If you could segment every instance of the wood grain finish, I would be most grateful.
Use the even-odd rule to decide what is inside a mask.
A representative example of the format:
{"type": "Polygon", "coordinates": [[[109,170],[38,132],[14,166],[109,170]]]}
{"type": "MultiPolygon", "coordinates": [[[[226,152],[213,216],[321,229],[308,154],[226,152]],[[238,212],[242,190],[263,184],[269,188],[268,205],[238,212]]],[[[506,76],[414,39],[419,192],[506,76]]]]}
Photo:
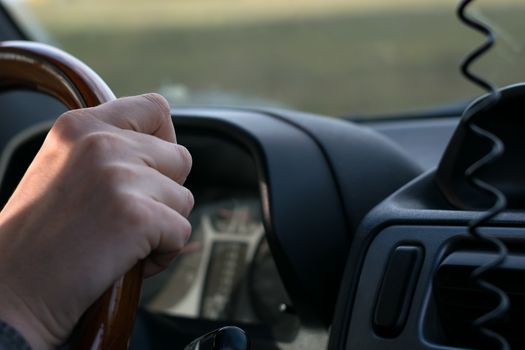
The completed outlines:
{"type": "MultiPolygon", "coordinates": [[[[114,100],[115,96],[106,84],[94,71],[77,59],[62,51],[44,44],[24,41],[9,41],[0,43],[0,89],[15,88],[29,89],[44,92],[56,98],[62,102],[70,109],[96,106],[102,103],[114,100]]],[[[92,305],[83,316],[72,337],[71,348],[77,350],[122,350],[127,349],[133,325],[134,317],[138,305],[142,281],[142,264],[138,263],[134,268],[121,278],[92,305]]]]}
{"type": "Polygon", "coordinates": [[[77,328],[77,331],[73,334],[71,348],[75,350],[115,350],[128,349],[129,341],[132,332],[135,315],[139,300],[142,281],[143,277],[142,268],[142,262],[132,268],[125,276],[121,278],[108,290],[87,310],[77,328]]]}

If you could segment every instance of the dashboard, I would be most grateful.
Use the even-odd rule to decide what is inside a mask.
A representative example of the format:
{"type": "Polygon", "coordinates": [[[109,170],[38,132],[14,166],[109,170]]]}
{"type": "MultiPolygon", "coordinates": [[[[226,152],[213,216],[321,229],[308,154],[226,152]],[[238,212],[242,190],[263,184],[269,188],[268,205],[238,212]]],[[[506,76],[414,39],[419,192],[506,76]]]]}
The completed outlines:
{"type": "MultiPolygon", "coordinates": [[[[187,184],[194,194],[196,205],[191,217],[194,233],[188,248],[165,273],[146,281],[142,301],[143,309],[181,320],[234,322],[262,329],[278,342],[294,342],[301,333],[304,340],[330,323],[352,231],[366,212],[381,199],[420,172],[419,167],[405,156],[399,146],[371,130],[338,120],[320,121],[319,117],[278,111],[264,111],[233,109],[181,109],[173,111],[173,120],[180,142],[190,149],[195,163],[187,184]],[[373,192],[363,195],[355,185],[365,180],[377,182],[373,192]],[[377,155],[379,163],[369,163],[369,169],[354,170],[354,166],[370,155],[377,155]],[[385,181],[380,170],[383,166],[399,170],[398,174],[385,181]],[[341,187],[352,188],[345,197],[341,195],[341,187]],[[304,329],[313,330],[305,336],[304,329]]],[[[18,110],[18,103],[34,95],[29,92],[11,92],[4,99],[5,111],[16,113],[20,131],[3,138],[9,140],[2,158],[2,184],[0,196],[6,200],[36,152],[50,126],[50,122],[29,120],[36,113],[29,108],[18,110]]],[[[58,115],[61,107],[46,101],[50,114],[58,115]]],[[[17,127],[16,123],[10,123],[10,130],[17,127]]]]}
{"type": "MultiPolygon", "coordinates": [[[[228,324],[239,325],[250,333],[253,349],[322,349],[328,346],[330,335],[329,328],[339,309],[336,305],[348,255],[357,230],[366,214],[390,194],[435,164],[458,119],[393,122],[383,121],[360,124],[284,110],[231,109],[225,108],[185,108],[172,110],[172,115],[178,138],[192,153],[194,167],[186,184],[194,194],[196,205],[190,218],[193,228],[193,235],[186,249],[168,270],[145,281],[138,320],[131,349],[157,349],[181,347],[208,330],[228,324]],[[426,143],[425,133],[434,137],[431,144],[426,143]],[[421,157],[421,146],[432,150],[421,157]]],[[[0,95],[6,113],[16,113],[17,117],[7,128],[0,128],[5,143],[0,164],[0,198],[6,200],[41,144],[53,118],[60,114],[61,106],[32,92],[10,92],[0,95]],[[46,105],[36,121],[34,108],[17,109],[28,97],[46,105]]]]}

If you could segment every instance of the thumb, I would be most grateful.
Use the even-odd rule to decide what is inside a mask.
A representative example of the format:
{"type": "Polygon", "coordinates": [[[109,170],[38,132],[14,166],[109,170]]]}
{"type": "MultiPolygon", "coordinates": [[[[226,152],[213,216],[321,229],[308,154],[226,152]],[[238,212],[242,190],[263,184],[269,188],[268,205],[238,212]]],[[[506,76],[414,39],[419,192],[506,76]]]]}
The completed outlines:
{"type": "Polygon", "coordinates": [[[121,129],[130,130],[145,134],[153,135],[166,141],[176,143],[176,138],[175,133],[171,119],[170,106],[166,99],[161,95],[154,93],[122,98],[88,109],[89,114],[93,117],[108,124],[121,129]]]}

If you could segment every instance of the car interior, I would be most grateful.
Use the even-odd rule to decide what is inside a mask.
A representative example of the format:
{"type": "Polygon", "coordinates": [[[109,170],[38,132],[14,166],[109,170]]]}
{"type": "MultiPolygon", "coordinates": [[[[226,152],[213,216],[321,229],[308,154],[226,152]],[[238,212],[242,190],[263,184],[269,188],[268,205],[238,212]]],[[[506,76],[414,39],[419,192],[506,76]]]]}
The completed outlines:
{"type": "MultiPolygon", "coordinates": [[[[525,286],[520,280],[525,275],[523,192],[522,178],[524,141],[519,135],[525,126],[522,116],[525,85],[517,85],[493,91],[473,102],[467,100],[445,107],[375,118],[334,118],[278,107],[173,107],[171,112],[178,139],[193,155],[193,170],[186,184],[195,196],[195,207],[190,217],[193,228],[192,241],[200,248],[177,258],[171,267],[154,277],[145,280],[129,349],[183,349],[201,336],[233,325],[245,331],[252,349],[394,350],[399,349],[523,349],[525,341],[519,330],[524,323],[525,286]],[[497,207],[500,193],[506,200],[506,206],[497,207]],[[500,139],[506,150],[496,149],[500,139]],[[482,133],[495,135],[496,141],[482,133]]],[[[67,109],[64,104],[42,92],[3,86],[0,96],[0,202],[6,203],[40,146],[54,120],[67,109]]],[[[4,5],[0,5],[0,40],[31,40],[4,5]]],[[[195,349],[215,348],[202,342],[195,349]]]]}

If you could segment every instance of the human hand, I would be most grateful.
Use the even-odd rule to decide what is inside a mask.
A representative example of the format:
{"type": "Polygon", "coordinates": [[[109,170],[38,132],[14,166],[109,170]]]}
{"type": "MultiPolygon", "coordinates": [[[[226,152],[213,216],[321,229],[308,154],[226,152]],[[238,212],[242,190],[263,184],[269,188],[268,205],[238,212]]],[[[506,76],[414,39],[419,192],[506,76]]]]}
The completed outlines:
{"type": "Polygon", "coordinates": [[[160,95],[150,94],[141,96],[124,98],[93,108],[70,111],[60,117],[49,132],[44,143],[15,192],[0,214],[0,318],[15,327],[29,342],[34,350],[54,348],[64,342],[83,313],[111,284],[139,261],[144,259],[144,275],[152,275],[164,269],[183,248],[192,230],[187,218],[194,204],[191,192],[182,186],[191,168],[191,156],[185,148],[177,144],[167,102],[160,95]]]}

